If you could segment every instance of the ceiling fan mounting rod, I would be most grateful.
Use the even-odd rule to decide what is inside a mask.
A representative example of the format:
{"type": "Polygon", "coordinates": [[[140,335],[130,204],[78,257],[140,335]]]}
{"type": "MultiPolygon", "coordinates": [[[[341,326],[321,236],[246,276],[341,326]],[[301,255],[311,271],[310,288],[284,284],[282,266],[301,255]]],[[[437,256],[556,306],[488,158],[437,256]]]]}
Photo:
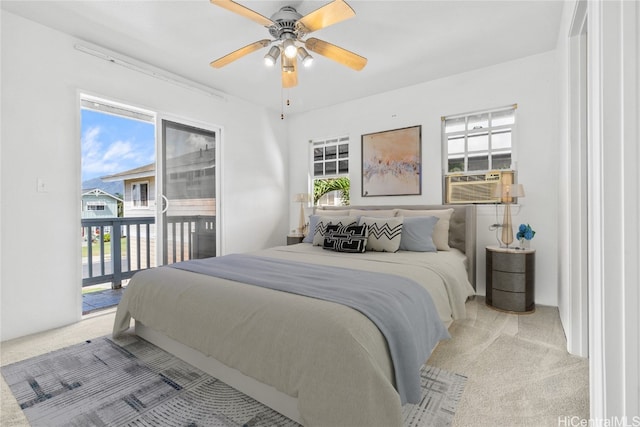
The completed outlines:
{"type": "Polygon", "coordinates": [[[296,9],[290,6],[284,6],[279,11],[272,15],[271,20],[274,24],[268,27],[269,32],[276,40],[284,40],[289,38],[296,39],[304,35],[299,33],[299,25],[296,25],[298,21],[302,18],[302,15],[297,12],[296,9]]]}

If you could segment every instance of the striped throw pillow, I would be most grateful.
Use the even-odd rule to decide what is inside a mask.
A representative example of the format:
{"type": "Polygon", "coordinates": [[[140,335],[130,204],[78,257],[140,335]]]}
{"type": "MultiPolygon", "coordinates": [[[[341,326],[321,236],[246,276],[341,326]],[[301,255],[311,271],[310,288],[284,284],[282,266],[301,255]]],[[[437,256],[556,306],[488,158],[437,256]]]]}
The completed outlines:
{"type": "Polygon", "coordinates": [[[359,225],[366,225],[368,230],[368,237],[366,247],[366,251],[393,252],[398,251],[400,245],[403,223],[403,217],[385,218],[363,217],[360,218],[359,225]]]}

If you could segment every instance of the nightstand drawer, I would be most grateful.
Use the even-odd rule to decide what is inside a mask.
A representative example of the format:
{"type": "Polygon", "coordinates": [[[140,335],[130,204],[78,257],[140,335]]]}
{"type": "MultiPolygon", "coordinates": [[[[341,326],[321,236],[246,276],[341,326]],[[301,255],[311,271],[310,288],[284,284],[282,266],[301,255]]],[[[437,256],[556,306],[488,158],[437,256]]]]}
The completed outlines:
{"type": "Polygon", "coordinates": [[[535,291],[534,287],[535,269],[535,250],[521,250],[488,246],[486,250],[486,303],[490,306],[502,310],[516,313],[525,312],[529,313],[535,311],[535,291]]]}
{"type": "Polygon", "coordinates": [[[526,292],[526,279],[524,273],[514,273],[499,271],[494,270],[492,275],[493,279],[493,290],[499,290],[513,292],[526,292]]]}
{"type": "Polygon", "coordinates": [[[301,243],[304,238],[304,236],[292,236],[288,235],[287,238],[287,245],[292,245],[296,244],[301,243]]]}
{"type": "Polygon", "coordinates": [[[526,293],[516,292],[510,292],[502,291],[494,289],[492,293],[492,306],[499,309],[509,311],[522,312],[527,311],[526,297],[526,293]]]}
{"type": "Polygon", "coordinates": [[[503,253],[495,252],[492,259],[493,265],[493,269],[496,270],[506,272],[524,273],[526,270],[526,259],[525,254],[503,253]]]}

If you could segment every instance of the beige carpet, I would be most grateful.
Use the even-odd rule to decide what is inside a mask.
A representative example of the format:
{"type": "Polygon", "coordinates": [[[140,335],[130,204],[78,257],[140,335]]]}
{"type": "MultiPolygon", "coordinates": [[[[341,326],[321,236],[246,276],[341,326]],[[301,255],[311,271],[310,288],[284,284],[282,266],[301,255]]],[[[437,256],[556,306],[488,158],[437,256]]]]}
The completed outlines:
{"type": "MultiPolygon", "coordinates": [[[[453,422],[453,426],[558,426],[558,417],[573,416],[588,419],[589,412],[588,387],[588,360],[568,355],[557,308],[539,306],[534,314],[522,315],[505,314],[486,307],[481,297],[467,303],[468,319],[456,322],[449,328],[453,339],[440,343],[427,363],[466,376],[468,380],[453,422]]],[[[1,343],[1,364],[5,365],[110,333],[114,316],[113,310],[73,325],[34,335],[1,343]]],[[[3,378],[1,384],[0,426],[27,426],[27,422],[3,378]]]]}
{"type": "Polygon", "coordinates": [[[484,298],[479,297],[467,303],[469,319],[456,322],[449,328],[453,340],[440,343],[429,360],[429,364],[467,376],[468,381],[453,422],[453,426],[558,426],[559,418],[576,416],[583,420],[589,420],[589,399],[588,360],[567,354],[566,343],[557,308],[553,307],[538,306],[535,313],[522,315],[507,314],[488,308],[484,303],[484,298]]]}

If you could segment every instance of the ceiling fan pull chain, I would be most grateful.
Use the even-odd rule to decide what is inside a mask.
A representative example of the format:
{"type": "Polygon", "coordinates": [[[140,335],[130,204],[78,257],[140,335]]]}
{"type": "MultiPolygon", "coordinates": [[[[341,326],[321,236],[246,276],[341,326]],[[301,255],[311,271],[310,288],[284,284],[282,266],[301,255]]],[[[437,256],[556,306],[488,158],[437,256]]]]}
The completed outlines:
{"type": "Polygon", "coordinates": [[[281,114],[280,116],[281,120],[284,120],[284,88],[281,88],[281,114]]]}

